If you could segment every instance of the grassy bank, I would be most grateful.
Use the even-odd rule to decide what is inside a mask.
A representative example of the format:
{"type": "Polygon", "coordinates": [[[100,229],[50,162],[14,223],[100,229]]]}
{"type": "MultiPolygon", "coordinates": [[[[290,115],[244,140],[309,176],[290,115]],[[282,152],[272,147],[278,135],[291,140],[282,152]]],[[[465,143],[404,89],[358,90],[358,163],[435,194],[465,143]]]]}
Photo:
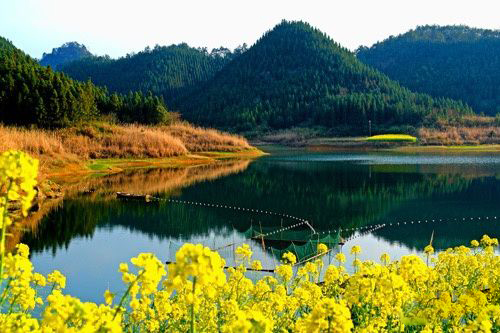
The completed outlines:
{"type": "Polygon", "coordinates": [[[39,159],[42,177],[65,174],[75,174],[85,172],[115,172],[125,168],[134,167],[177,166],[209,163],[216,159],[241,156],[250,157],[258,156],[262,153],[253,147],[242,137],[214,130],[197,127],[184,123],[154,127],[134,125],[117,125],[99,122],[58,130],[25,129],[13,127],[0,126],[0,151],[11,149],[22,150],[39,159]]]}
{"type": "Polygon", "coordinates": [[[443,145],[447,146],[474,145],[500,145],[500,126],[471,127],[465,126],[455,126],[451,127],[447,127],[439,129],[427,128],[421,128],[418,132],[418,136],[420,144],[425,145],[443,145]]]}
{"type": "Polygon", "coordinates": [[[460,146],[465,151],[477,151],[482,150],[497,151],[500,144],[500,126],[489,123],[484,126],[477,125],[459,126],[438,126],[434,128],[423,127],[418,129],[409,129],[409,131],[392,132],[370,136],[338,135],[319,130],[295,128],[268,133],[253,137],[252,142],[258,145],[274,144],[295,147],[319,147],[324,146],[331,149],[350,150],[399,149],[403,146],[412,149],[436,150],[445,151],[449,150],[435,147],[449,147],[456,150],[460,146]]]}

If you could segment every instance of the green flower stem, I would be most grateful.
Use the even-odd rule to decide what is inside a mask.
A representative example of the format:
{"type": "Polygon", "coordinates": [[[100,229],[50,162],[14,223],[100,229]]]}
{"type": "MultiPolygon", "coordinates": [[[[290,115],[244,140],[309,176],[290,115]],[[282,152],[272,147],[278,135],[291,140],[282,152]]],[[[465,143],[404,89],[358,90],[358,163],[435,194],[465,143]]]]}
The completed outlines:
{"type": "Polygon", "coordinates": [[[3,283],[4,264],[5,248],[5,244],[6,226],[5,226],[8,213],[8,195],[12,187],[12,180],[10,180],[7,190],[5,198],[6,198],[6,202],[2,216],[2,220],[0,236],[1,237],[0,244],[0,252],[1,250],[0,259],[0,287],[3,283]]]}
{"type": "Polygon", "coordinates": [[[195,329],[194,314],[194,303],[195,293],[196,281],[196,277],[194,277],[193,280],[193,291],[192,289],[193,297],[193,304],[191,304],[191,316],[190,331],[191,333],[195,333],[195,329]]]}
{"type": "Polygon", "coordinates": [[[119,311],[122,306],[124,301],[130,292],[130,291],[135,284],[139,279],[145,272],[144,269],[129,286],[126,291],[124,295],[122,296],[120,301],[117,307],[113,317],[113,321],[115,319],[119,311]]]}

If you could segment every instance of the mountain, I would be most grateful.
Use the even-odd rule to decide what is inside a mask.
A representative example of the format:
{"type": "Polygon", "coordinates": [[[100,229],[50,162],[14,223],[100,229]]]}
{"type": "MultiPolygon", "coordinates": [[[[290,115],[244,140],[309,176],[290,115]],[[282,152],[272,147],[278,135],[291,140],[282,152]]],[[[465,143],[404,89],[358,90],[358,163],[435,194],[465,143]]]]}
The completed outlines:
{"type": "Polygon", "coordinates": [[[44,53],[41,60],[40,59],[40,64],[44,66],[50,66],[54,69],[59,69],[63,65],[69,62],[92,56],[92,54],[87,49],[85,45],[74,42],[68,42],[57,48],[53,48],[51,53],[44,53]]]}
{"type": "Polygon", "coordinates": [[[157,123],[166,121],[171,116],[160,98],[149,94],[144,94],[137,92],[125,95],[109,94],[106,89],[96,86],[89,81],[84,83],[71,79],[63,73],[55,72],[49,67],[44,67],[6,40],[0,37],[0,123],[18,125],[34,125],[46,128],[64,127],[72,125],[83,120],[93,119],[102,115],[111,115],[124,122],[157,123]]]}
{"type": "Polygon", "coordinates": [[[493,30],[477,29],[464,26],[422,26],[395,37],[391,37],[368,48],[364,47],[357,50],[357,57],[363,62],[378,69],[393,79],[412,90],[429,94],[436,97],[443,96],[464,101],[473,108],[474,112],[494,115],[500,112],[500,30],[493,30]]]}
{"type": "Polygon", "coordinates": [[[354,54],[336,43],[325,34],[306,23],[283,21],[273,29],[262,36],[249,50],[237,57],[210,79],[175,105],[185,118],[195,123],[240,131],[252,130],[259,128],[263,130],[285,128],[296,126],[323,126],[327,128],[349,127],[352,135],[366,132],[368,120],[375,126],[386,126],[410,124],[417,125],[425,121],[432,123],[439,117],[450,117],[472,112],[464,103],[442,98],[434,99],[427,95],[413,93],[381,73],[359,61],[354,54]]]}
{"type": "Polygon", "coordinates": [[[8,40],[0,36],[0,50],[14,50],[15,48],[15,46],[8,40]]]}
{"type": "Polygon", "coordinates": [[[215,49],[209,54],[206,49],[199,49],[190,47],[186,44],[166,46],[156,46],[152,49],[148,48],[136,54],[132,54],[115,60],[108,57],[87,57],[64,65],[61,70],[76,79],[81,80],[91,79],[95,84],[106,86],[112,91],[123,93],[136,90],[145,93],[149,91],[164,98],[167,103],[171,103],[176,98],[196,85],[209,79],[234,57],[245,50],[245,45],[232,52],[225,48],[215,49]]]}

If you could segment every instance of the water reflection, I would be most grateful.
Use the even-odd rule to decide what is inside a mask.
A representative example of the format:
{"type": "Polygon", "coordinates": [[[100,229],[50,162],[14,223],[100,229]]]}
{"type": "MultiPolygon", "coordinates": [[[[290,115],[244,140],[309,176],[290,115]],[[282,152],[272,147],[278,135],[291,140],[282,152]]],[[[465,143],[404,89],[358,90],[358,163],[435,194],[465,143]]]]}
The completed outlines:
{"type": "MultiPolygon", "coordinates": [[[[347,243],[346,247],[356,243],[366,246],[365,258],[376,259],[383,252],[388,251],[394,257],[403,254],[417,252],[425,246],[434,231],[434,244],[437,249],[463,244],[486,233],[498,238],[500,223],[495,219],[460,222],[463,218],[500,216],[500,159],[488,156],[471,160],[466,157],[444,158],[440,164],[434,156],[431,164],[421,164],[412,156],[373,154],[310,153],[300,151],[291,155],[290,151],[254,161],[229,162],[200,168],[133,171],[104,178],[87,180],[83,187],[92,190],[83,195],[77,191],[52,210],[34,230],[23,235],[22,240],[32,248],[34,265],[44,273],[57,267],[69,276],[68,291],[86,299],[101,301],[101,292],[109,285],[117,289],[121,285],[116,270],[118,263],[144,251],[154,252],[163,260],[171,259],[177,248],[185,241],[202,243],[213,248],[224,248],[220,250],[230,264],[235,243],[246,241],[245,233],[250,227],[279,228],[295,222],[285,218],[231,209],[205,207],[170,203],[166,201],[152,203],[115,201],[113,193],[117,191],[154,194],[164,199],[175,198],[195,202],[213,203],[285,213],[309,220],[318,232],[402,221],[450,218],[458,221],[388,226],[347,243]]],[[[266,266],[273,266],[277,259],[268,248],[270,244],[251,241],[257,256],[266,266]]],[[[356,235],[356,230],[342,233],[345,238],[356,235]]],[[[306,227],[304,237],[311,233],[306,227]]]]}

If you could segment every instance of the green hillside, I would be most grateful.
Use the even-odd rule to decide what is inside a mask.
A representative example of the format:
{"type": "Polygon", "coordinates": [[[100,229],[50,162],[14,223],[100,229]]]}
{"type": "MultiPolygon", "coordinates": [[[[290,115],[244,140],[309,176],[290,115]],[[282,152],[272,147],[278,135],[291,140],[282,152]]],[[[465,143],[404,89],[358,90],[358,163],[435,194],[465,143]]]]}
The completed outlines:
{"type": "Polygon", "coordinates": [[[70,76],[79,80],[91,79],[93,83],[108,87],[112,92],[127,93],[131,91],[153,92],[154,94],[162,96],[169,106],[177,97],[194,86],[209,79],[237,54],[223,48],[214,50],[210,54],[204,49],[191,48],[186,44],[167,46],[157,46],[152,49],[148,48],[136,54],[129,55],[115,60],[108,57],[88,57],[63,65],[62,70],[70,76]]]}
{"type": "Polygon", "coordinates": [[[412,93],[376,70],[364,65],[352,53],[335,42],[325,34],[306,23],[283,21],[257,41],[249,50],[235,59],[190,95],[182,99],[177,106],[185,118],[195,123],[240,131],[252,130],[258,128],[263,130],[286,128],[294,126],[323,126],[328,128],[349,127],[355,133],[364,132],[369,119],[374,126],[385,126],[407,124],[417,125],[426,122],[432,123],[439,117],[453,117],[472,111],[462,103],[448,99],[433,99],[428,95],[412,93]]]}
{"type": "Polygon", "coordinates": [[[391,37],[368,48],[364,46],[357,51],[358,59],[371,66],[375,67],[411,90],[430,94],[437,97],[443,96],[464,101],[478,113],[494,115],[500,112],[500,31],[470,28],[465,26],[422,26],[396,37],[391,37]]]}
{"type": "Polygon", "coordinates": [[[8,41],[0,37],[0,122],[5,124],[24,125],[35,125],[46,128],[52,128],[69,126],[78,122],[92,119],[104,115],[113,115],[123,122],[156,123],[167,121],[170,116],[161,98],[136,92],[125,95],[109,94],[107,90],[96,86],[90,82],[82,82],[76,81],[63,74],[43,66],[20,50],[16,48],[8,41]]]}

